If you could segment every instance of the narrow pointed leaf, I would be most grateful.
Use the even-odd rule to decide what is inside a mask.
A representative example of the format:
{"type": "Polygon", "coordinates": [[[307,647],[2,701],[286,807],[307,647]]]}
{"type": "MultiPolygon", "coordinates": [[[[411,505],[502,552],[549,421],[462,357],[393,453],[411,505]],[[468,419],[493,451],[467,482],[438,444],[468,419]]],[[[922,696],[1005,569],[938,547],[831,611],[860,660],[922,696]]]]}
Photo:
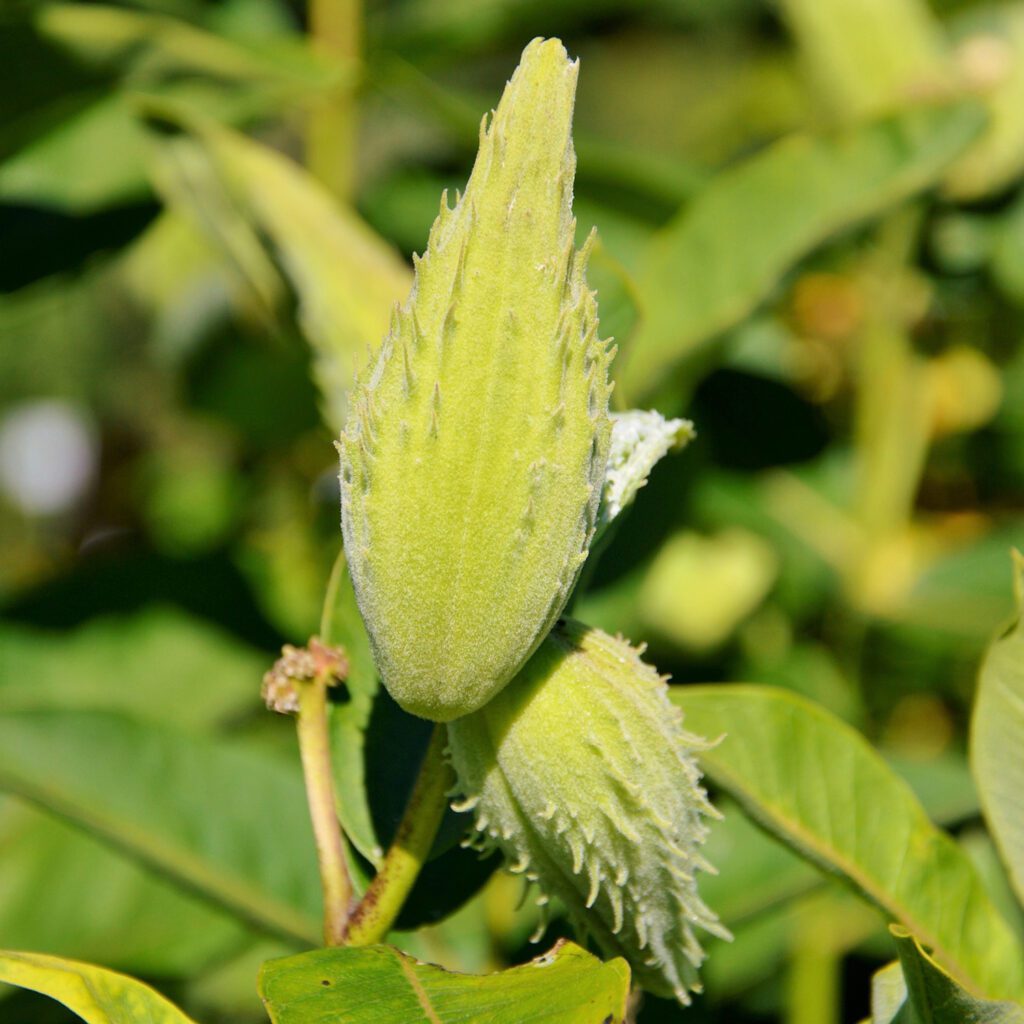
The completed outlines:
{"type": "Polygon", "coordinates": [[[383,845],[375,832],[368,794],[368,780],[366,770],[366,735],[379,685],[367,635],[359,614],[344,551],[339,550],[332,572],[321,617],[321,637],[326,643],[342,645],[348,654],[350,668],[346,684],[346,700],[330,705],[330,724],[332,739],[332,757],[338,801],[339,819],[347,836],[362,856],[378,868],[384,857],[383,845]]]}
{"type": "Polygon", "coordinates": [[[473,1020],[490,1024],[623,1024],[630,974],[627,964],[619,958],[605,964],[572,943],[563,943],[530,963],[495,974],[480,976],[455,974],[417,960],[389,946],[321,950],[265,963],[260,978],[260,991],[273,1024],[407,1024],[417,1020],[433,1024],[462,1024],[473,1020]]]}
{"type": "Polygon", "coordinates": [[[323,400],[326,419],[335,430],[341,430],[355,374],[384,335],[394,303],[407,296],[413,277],[397,253],[351,210],[338,204],[325,188],[291,160],[269,148],[213,123],[180,121],[184,135],[154,140],[160,158],[158,179],[169,201],[194,219],[233,263],[265,304],[275,302],[275,289],[268,279],[268,259],[277,260],[297,298],[300,327],[315,352],[314,372],[323,400]]]}
{"type": "MultiPolygon", "coordinates": [[[[32,6],[30,46],[41,50],[26,57],[52,73],[59,68],[75,67],[69,88],[9,121],[18,128],[4,139],[6,159],[0,162],[0,195],[5,201],[57,208],[71,214],[89,214],[151,195],[146,172],[146,140],[132,109],[131,89],[145,83],[148,93],[201,107],[204,115],[237,123],[289,108],[299,99],[335,86],[339,78],[337,62],[320,57],[298,35],[250,44],[199,28],[180,18],[107,4],[52,3],[32,6]],[[23,143],[13,154],[5,148],[19,141],[23,143]]],[[[4,91],[17,94],[20,74],[16,66],[8,68],[4,91]]],[[[5,23],[13,48],[24,46],[5,23]]],[[[4,12],[23,5],[3,4],[4,12]]]]}
{"type": "Polygon", "coordinates": [[[742,685],[673,687],[672,699],[684,712],[688,727],[710,737],[724,736],[720,744],[702,755],[701,763],[710,778],[732,795],[759,824],[824,870],[842,877],[892,919],[900,921],[931,948],[935,957],[963,984],[991,998],[1018,999],[1024,996],[1024,956],[1018,941],[990,899],[970,859],[948,835],[933,825],[909,787],[886,765],[860,734],[821,708],[784,690],[742,685]]]}
{"type": "Polygon", "coordinates": [[[793,135],[721,174],[660,232],[637,279],[643,321],[620,361],[618,376],[631,403],[657,390],[664,373],[721,332],[737,323],[764,300],[786,270],[831,236],[935,184],[950,163],[982,129],[985,115],[973,104],[913,111],[833,135],[793,135]]]}

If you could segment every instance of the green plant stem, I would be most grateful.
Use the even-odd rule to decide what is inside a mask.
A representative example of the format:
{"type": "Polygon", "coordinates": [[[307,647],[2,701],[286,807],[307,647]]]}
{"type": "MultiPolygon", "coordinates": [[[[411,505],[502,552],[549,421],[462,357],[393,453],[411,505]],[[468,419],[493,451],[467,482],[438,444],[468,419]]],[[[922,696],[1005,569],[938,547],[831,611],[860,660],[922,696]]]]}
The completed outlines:
{"type": "Polygon", "coordinates": [[[326,94],[310,112],[307,133],[307,164],[311,172],[341,200],[350,200],[354,190],[354,164],[356,126],[357,122],[354,92],[355,68],[359,59],[362,33],[362,13],[360,0],[310,0],[309,9],[310,32],[316,50],[346,66],[346,81],[326,94]]]}
{"type": "Polygon", "coordinates": [[[391,929],[428,856],[447,805],[447,794],[453,781],[451,771],[443,756],[446,734],[444,726],[439,724],[434,729],[417,780],[394,839],[377,874],[350,918],[345,939],[347,945],[359,946],[372,944],[383,940],[391,929]]]}
{"type": "Polygon", "coordinates": [[[312,681],[298,684],[299,696],[299,710],[297,724],[300,752],[321,877],[324,909],[324,942],[328,947],[342,944],[352,902],[353,890],[347,866],[345,843],[337,815],[327,716],[327,679],[321,676],[312,681]]]}

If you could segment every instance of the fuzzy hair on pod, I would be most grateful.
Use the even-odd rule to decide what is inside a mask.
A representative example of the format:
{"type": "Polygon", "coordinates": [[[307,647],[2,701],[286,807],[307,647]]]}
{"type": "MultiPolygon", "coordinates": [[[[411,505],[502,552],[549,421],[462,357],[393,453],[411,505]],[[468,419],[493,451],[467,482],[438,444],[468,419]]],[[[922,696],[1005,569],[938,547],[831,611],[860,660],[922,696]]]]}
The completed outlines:
{"type": "Polygon", "coordinates": [[[709,817],[718,817],[701,786],[696,754],[707,742],[684,731],[680,712],[668,700],[665,682],[627,642],[570,621],[558,625],[515,680],[482,710],[449,725],[449,751],[462,798],[455,808],[475,811],[475,833],[470,844],[484,850],[501,849],[511,870],[536,886],[536,901],[543,909],[554,896],[564,904],[576,929],[591,937],[610,956],[624,956],[631,964],[639,984],[688,1005],[691,991],[701,991],[697,968],[705,958],[696,929],[727,939],[730,935],[700,898],[695,879],[697,870],[713,870],[701,855],[709,817]]]}
{"type": "Polygon", "coordinates": [[[593,535],[610,437],[608,367],[613,354],[598,336],[596,298],[584,279],[589,243],[577,252],[571,207],[575,166],[571,124],[578,67],[557,40],[530,42],[493,116],[482,123],[479,152],[465,192],[452,209],[444,197],[407,304],[398,309],[375,363],[357,384],[340,446],[343,535],[354,587],[384,684],[404,710],[435,721],[449,721],[478,709],[510,680],[548,632],[571,592],[593,535]]]}

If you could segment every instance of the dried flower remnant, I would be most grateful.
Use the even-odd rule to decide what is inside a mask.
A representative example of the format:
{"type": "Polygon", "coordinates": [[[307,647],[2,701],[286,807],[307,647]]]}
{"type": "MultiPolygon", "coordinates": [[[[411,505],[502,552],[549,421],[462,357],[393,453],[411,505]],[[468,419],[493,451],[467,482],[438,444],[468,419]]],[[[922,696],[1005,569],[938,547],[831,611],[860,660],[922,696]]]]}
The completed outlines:
{"type": "Polygon", "coordinates": [[[281,714],[297,714],[299,710],[298,684],[313,681],[322,676],[327,686],[338,685],[347,678],[349,667],[348,658],[343,648],[326,645],[314,636],[308,646],[302,648],[287,644],[283,646],[281,656],[265,674],[262,681],[261,696],[269,709],[281,714]]]}

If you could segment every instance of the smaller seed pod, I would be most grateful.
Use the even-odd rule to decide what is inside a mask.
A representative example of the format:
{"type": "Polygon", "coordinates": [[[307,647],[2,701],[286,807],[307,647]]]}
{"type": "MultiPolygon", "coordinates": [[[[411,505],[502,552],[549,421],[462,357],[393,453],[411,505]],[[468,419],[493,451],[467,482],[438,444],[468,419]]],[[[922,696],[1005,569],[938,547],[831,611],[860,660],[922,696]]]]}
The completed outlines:
{"type": "Polygon", "coordinates": [[[449,724],[450,753],[462,798],[456,809],[474,810],[476,831],[469,843],[482,850],[501,849],[513,873],[520,873],[540,890],[535,902],[544,910],[552,896],[563,902],[577,931],[590,936],[609,956],[625,956],[643,987],[688,1005],[690,992],[702,990],[697,970],[705,956],[694,928],[728,939],[730,935],[699,896],[695,879],[697,870],[714,871],[699,852],[707,833],[706,817],[719,817],[705,795],[695,755],[709,743],[683,730],[681,714],[668,700],[665,682],[628,643],[576,623],[561,621],[510,685],[479,711],[449,724]]]}

